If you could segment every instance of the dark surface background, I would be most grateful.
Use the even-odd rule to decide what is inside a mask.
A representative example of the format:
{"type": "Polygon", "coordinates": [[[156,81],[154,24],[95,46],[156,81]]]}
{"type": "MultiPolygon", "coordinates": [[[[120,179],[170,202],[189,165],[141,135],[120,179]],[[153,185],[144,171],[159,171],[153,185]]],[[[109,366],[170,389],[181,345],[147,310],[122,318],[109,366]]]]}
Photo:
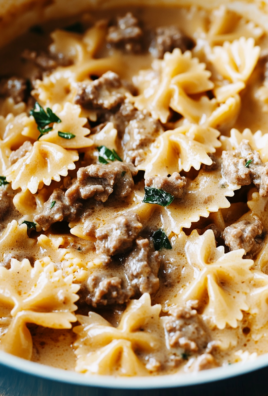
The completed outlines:
{"type": "Polygon", "coordinates": [[[177,395],[182,396],[235,396],[268,396],[268,368],[263,369],[241,376],[230,379],[197,386],[159,390],[155,389],[149,390],[112,390],[65,384],[54,381],[47,380],[22,373],[12,369],[0,365],[0,396],[173,396],[177,395]]]}

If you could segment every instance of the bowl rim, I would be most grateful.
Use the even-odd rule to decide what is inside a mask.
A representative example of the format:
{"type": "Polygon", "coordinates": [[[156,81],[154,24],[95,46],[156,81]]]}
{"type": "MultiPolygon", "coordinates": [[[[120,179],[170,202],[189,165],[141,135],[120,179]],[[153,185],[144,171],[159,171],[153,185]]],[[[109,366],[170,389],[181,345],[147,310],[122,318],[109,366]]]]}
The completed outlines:
{"type": "Polygon", "coordinates": [[[136,390],[174,388],[187,387],[209,383],[228,379],[255,371],[264,368],[268,366],[268,354],[262,355],[255,360],[237,363],[196,373],[185,373],[185,375],[170,375],[138,377],[123,377],[96,375],[90,375],[82,374],[71,371],[60,369],[29,361],[17,357],[4,352],[0,352],[0,364],[17,371],[33,376],[48,380],[80,386],[84,386],[101,388],[120,389],[138,389],[136,390]]]}

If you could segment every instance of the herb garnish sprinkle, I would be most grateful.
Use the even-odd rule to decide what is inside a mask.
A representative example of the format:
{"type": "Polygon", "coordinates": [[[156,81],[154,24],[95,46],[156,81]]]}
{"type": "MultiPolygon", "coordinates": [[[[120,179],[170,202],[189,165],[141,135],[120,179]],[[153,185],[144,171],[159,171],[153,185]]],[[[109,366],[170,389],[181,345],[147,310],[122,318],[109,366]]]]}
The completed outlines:
{"type": "Polygon", "coordinates": [[[6,181],[6,177],[4,176],[0,176],[0,186],[8,185],[9,183],[10,182],[6,181]]]}
{"type": "Polygon", "coordinates": [[[55,206],[56,202],[55,200],[51,202],[50,209],[51,209],[55,206]]]}
{"type": "Polygon", "coordinates": [[[37,125],[38,131],[39,129],[40,134],[37,140],[38,140],[45,134],[49,132],[53,129],[51,125],[49,124],[56,123],[61,123],[61,119],[49,108],[47,108],[45,112],[44,108],[37,102],[36,101],[34,109],[30,110],[30,116],[31,114],[34,118],[37,125]]]}
{"type": "Polygon", "coordinates": [[[162,248],[169,249],[169,250],[172,249],[172,246],[167,236],[163,230],[161,229],[159,229],[153,233],[152,237],[154,245],[155,250],[161,250],[162,248]]]}
{"type": "Polygon", "coordinates": [[[249,168],[249,165],[254,161],[250,159],[251,160],[246,161],[245,167],[248,168],[249,168]]]}
{"type": "Polygon", "coordinates": [[[29,230],[34,229],[32,230],[36,230],[36,223],[28,221],[24,221],[20,224],[23,225],[21,224],[25,224],[27,225],[27,229],[29,230]]]}
{"type": "Polygon", "coordinates": [[[97,147],[98,150],[100,154],[98,158],[99,162],[104,164],[108,164],[108,161],[113,161],[117,160],[121,162],[122,162],[122,160],[115,150],[111,150],[105,146],[102,145],[102,146],[97,147]]]}
{"type": "Polygon", "coordinates": [[[143,201],[144,203],[157,204],[161,206],[165,207],[169,205],[173,202],[174,198],[174,196],[161,189],[159,189],[151,187],[145,187],[145,195],[143,201]]]}
{"type": "Polygon", "coordinates": [[[59,131],[58,134],[59,137],[69,140],[74,138],[77,136],[69,132],[65,132],[59,131]]]}

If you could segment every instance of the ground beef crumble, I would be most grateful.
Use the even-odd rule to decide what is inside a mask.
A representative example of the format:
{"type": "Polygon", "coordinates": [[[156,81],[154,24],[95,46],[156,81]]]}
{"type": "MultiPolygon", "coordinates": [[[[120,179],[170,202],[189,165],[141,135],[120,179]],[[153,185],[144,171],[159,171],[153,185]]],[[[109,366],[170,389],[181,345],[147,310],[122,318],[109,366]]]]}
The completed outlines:
{"type": "Polygon", "coordinates": [[[83,83],[79,85],[77,94],[74,102],[82,106],[94,109],[103,109],[110,110],[122,103],[125,99],[125,95],[127,91],[126,84],[123,84],[118,75],[112,71],[108,71],[96,80],[87,84],[83,83]]]}
{"type": "Polygon", "coordinates": [[[142,229],[142,225],[139,218],[138,214],[129,213],[121,215],[114,219],[106,225],[97,229],[93,231],[95,236],[97,240],[95,244],[97,253],[106,255],[107,256],[112,256],[117,254],[124,253],[132,247],[135,240],[139,234],[142,229]]]}
{"type": "Polygon", "coordinates": [[[175,48],[179,48],[183,53],[187,50],[191,50],[195,45],[194,40],[188,36],[184,35],[181,31],[177,26],[170,26],[166,27],[158,27],[155,32],[155,36],[150,47],[150,51],[154,57],[159,58],[163,58],[166,52],[172,52],[175,48]]]}
{"type": "Polygon", "coordinates": [[[12,199],[8,192],[5,188],[1,187],[0,190],[0,220],[2,220],[8,212],[11,206],[11,203],[12,199]]]}
{"type": "Polygon", "coordinates": [[[117,17],[115,23],[111,26],[109,28],[107,36],[107,42],[111,45],[123,49],[127,52],[140,52],[142,48],[142,44],[143,32],[140,26],[138,19],[130,12],[129,12],[122,16],[117,17]]]}
{"type": "Polygon", "coordinates": [[[43,230],[47,230],[52,224],[65,220],[69,222],[75,220],[77,215],[79,211],[82,207],[82,203],[74,203],[70,204],[70,202],[61,189],[55,189],[48,201],[44,204],[42,212],[34,217],[34,221],[40,225],[43,230]]]}
{"type": "Polygon", "coordinates": [[[96,275],[91,275],[81,289],[80,295],[82,294],[81,300],[94,307],[103,306],[114,304],[123,304],[128,301],[131,295],[131,290],[123,288],[122,279],[116,276],[113,277],[96,275]]]}
{"type": "Polygon", "coordinates": [[[11,77],[9,78],[2,78],[0,82],[0,97],[6,98],[10,97],[13,99],[15,103],[25,102],[27,100],[27,96],[28,92],[27,83],[26,79],[17,77],[11,77]]]}
{"type": "Polygon", "coordinates": [[[236,151],[224,151],[222,154],[223,163],[222,164],[222,175],[229,183],[244,186],[249,185],[253,182],[258,189],[261,196],[268,196],[268,164],[261,161],[260,155],[256,151],[252,149],[248,141],[247,140],[243,140],[236,151]]]}
{"type": "Polygon", "coordinates": [[[228,246],[230,250],[244,249],[247,257],[254,257],[258,252],[262,246],[263,240],[262,236],[264,229],[261,221],[255,216],[250,220],[243,220],[226,227],[223,233],[223,237],[226,245],[228,246]]]}
{"type": "Polygon", "coordinates": [[[137,171],[132,164],[128,164],[117,161],[107,164],[95,164],[79,169],[77,173],[77,179],[71,187],[66,192],[66,196],[72,203],[80,199],[86,199],[93,198],[98,201],[106,202],[109,197],[112,193],[119,198],[125,198],[130,194],[134,186],[133,176],[137,174],[137,171]]]}
{"type": "Polygon", "coordinates": [[[166,320],[165,325],[165,329],[167,333],[168,339],[169,344],[171,348],[180,348],[182,352],[193,352],[195,353],[204,351],[210,339],[205,327],[205,325],[194,307],[196,307],[196,302],[191,301],[191,304],[189,304],[185,307],[180,307],[172,311],[172,315],[166,320]]]}
{"type": "Polygon", "coordinates": [[[159,278],[157,277],[160,266],[160,256],[158,251],[153,251],[150,246],[149,240],[147,239],[138,238],[136,241],[136,246],[127,258],[125,262],[125,269],[127,278],[131,285],[135,290],[137,295],[138,294],[148,293],[153,294],[158,290],[159,286],[159,278]]]}
{"type": "Polygon", "coordinates": [[[137,110],[130,102],[124,102],[116,114],[111,116],[109,120],[113,122],[115,127],[118,131],[120,137],[122,138],[123,146],[125,150],[125,160],[132,163],[136,166],[140,164],[145,158],[145,153],[148,148],[163,131],[163,128],[159,121],[153,119],[148,112],[137,110]]]}
{"type": "Polygon", "coordinates": [[[176,198],[180,198],[183,196],[187,182],[186,178],[182,176],[181,177],[179,173],[175,172],[169,177],[158,176],[147,178],[145,182],[146,187],[151,187],[164,190],[165,191],[170,194],[176,198]]]}

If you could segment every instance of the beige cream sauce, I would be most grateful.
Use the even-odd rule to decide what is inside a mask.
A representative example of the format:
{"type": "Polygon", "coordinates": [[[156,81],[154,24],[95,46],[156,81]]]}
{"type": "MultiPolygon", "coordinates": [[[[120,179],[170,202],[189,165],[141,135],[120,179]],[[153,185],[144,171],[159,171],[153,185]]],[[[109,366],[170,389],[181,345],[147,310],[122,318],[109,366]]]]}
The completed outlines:
{"type": "MultiPolygon", "coordinates": [[[[31,329],[33,336],[34,346],[33,361],[68,370],[73,370],[75,366],[75,356],[71,346],[74,340],[73,334],[69,331],[47,329],[41,328],[31,329]]],[[[16,41],[0,51],[0,75],[19,75],[30,78],[34,70],[20,60],[20,55],[23,49],[44,49],[50,44],[49,32],[77,21],[78,18],[51,23],[43,28],[47,34],[41,35],[31,32],[20,37],[16,41]]],[[[209,15],[205,12],[195,9],[154,8],[142,9],[134,9],[134,13],[140,17],[146,27],[153,28],[157,26],[178,25],[185,33],[195,36],[195,32],[206,30],[209,22],[209,15]]],[[[162,303],[167,310],[181,288],[185,287],[187,281],[193,276],[192,271],[187,264],[183,250],[183,244],[175,243],[176,248],[165,253],[165,266],[160,275],[161,287],[159,293],[153,298],[153,303],[162,303]]],[[[254,132],[260,129],[264,132],[268,132],[268,114],[263,113],[259,103],[254,97],[254,93],[261,83],[260,74],[257,69],[253,74],[248,85],[242,94],[242,109],[235,125],[239,130],[249,128],[254,132]]],[[[229,348],[222,355],[217,357],[218,361],[224,364],[235,362],[234,351],[241,349],[260,354],[268,351],[268,346],[265,340],[258,343],[252,340],[247,331],[247,322],[245,318],[237,330],[227,329],[222,331],[214,329],[211,334],[220,339],[225,339],[233,345],[233,349],[229,348]]],[[[132,76],[137,74],[139,70],[149,68],[153,59],[150,55],[123,55],[124,64],[121,77],[131,80],[132,76]]],[[[89,25],[102,18],[110,18],[114,15],[121,15],[130,9],[122,8],[118,10],[92,13],[80,17],[84,21],[88,21],[89,25]]],[[[117,311],[113,314],[105,310],[101,312],[105,318],[111,321],[113,325],[118,325],[122,311],[117,311]]],[[[210,223],[210,219],[203,219],[191,228],[203,227],[210,223]]],[[[149,224],[157,226],[161,225],[160,219],[157,212],[149,224]]],[[[264,48],[268,48],[268,39],[263,39],[259,44],[264,48]]],[[[228,223],[228,210],[224,210],[223,213],[228,223]]],[[[173,241],[180,239],[181,237],[173,235],[173,241]]],[[[233,221],[240,216],[233,215],[233,221]]]]}

